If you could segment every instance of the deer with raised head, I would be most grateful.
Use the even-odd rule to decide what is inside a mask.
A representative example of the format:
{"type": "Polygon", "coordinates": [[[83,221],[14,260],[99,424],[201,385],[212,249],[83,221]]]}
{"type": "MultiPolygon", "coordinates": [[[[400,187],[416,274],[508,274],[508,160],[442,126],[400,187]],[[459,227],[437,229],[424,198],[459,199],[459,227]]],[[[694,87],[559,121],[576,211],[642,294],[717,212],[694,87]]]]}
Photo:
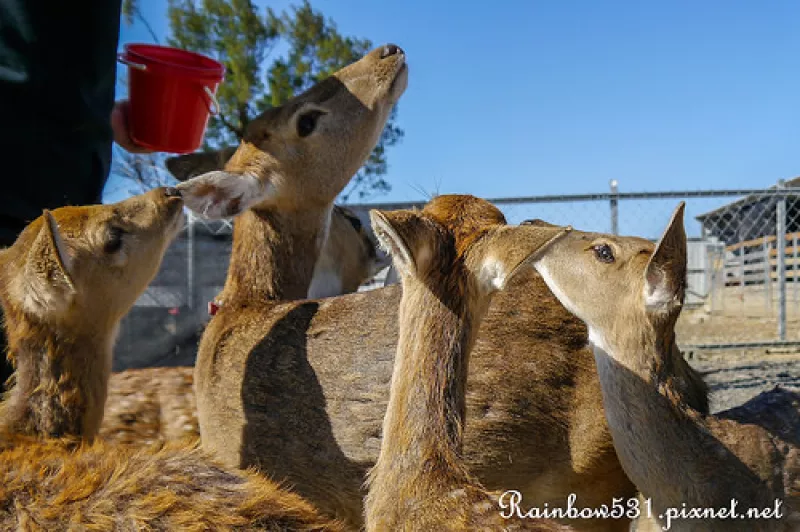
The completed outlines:
{"type": "MultiPolygon", "coordinates": [[[[255,139],[286,143],[283,151],[270,151],[272,170],[283,176],[275,182],[304,184],[308,188],[297,187],[284,189],[282,202],[273,210],[281,217],[271,238],[278,239],[288,255],[278,264],[256,261],[250,273],[255,280],[254,286],[268,282],[275,299],[304,299],[308,297],[326,297],[355,291],[387,262],[385,255],[378,251],[357,217],[346,208],[321,200],[313,185],[333,178],[336,182],[350,179],[375,145],[388,116],[383,116],[404,90],[407,76],[401,52],[395,45],[386,45],[344,70],[355,80],[348,87],[335,76],[281,107],[270,109],[255,120],[248,129],[243,150],[255,139]],[[361,99],[367,100],[375,96],[381,97],[369,113],[361,112],[361,99]],[[356,79],[371,68],[376,75],[356,79]],[[402,72],[393,72],[394,64],[404,67],[402,72]]],[[[129,370],[113,374],[110,381],[107,414],[101,428],[102,437],[112,441],[133,444],[160,444],[166,441],[199,438],[193,382],[194,367],[159,367],[129,370]]],[[[222,169],[236,150],[227,148],[216,152],[190,154],[167,159],[167,168],[181,181],[222,169]]],[[[214,303],[225,305],[225,295],[220,295],[214,303]]],[[[238,253],[247,253],[247,248],[239,247],[238,253]]]]}
{"type": "MultiPolygon", "coordinates": [[[[367,158],[377,142],[394,105],[406,89],[408,74],[404,51],[392,44],[379,47],[283,105],[269,110],[250,123],[241,145],[222,170],[204,174],[179,184],[189,207],[209,217],[225,217],[242,213],[235,219],[231,260],[221,297],[223,304],[207,326],[200,345],[195,373],[195,386],[201,433],[208,449],[216,452],[220,448],[214,444],[217,430],[228,430],[208,415],[241,420],[241,410],[223,413],[211,403],[227,402],[224,397],[215,398],[213,387],[222,382],[207,369],[208,364],[238,364],[237,357],[216,357],[209,342],[223,338],[230,350],[248,352],[263,325],[266,309],[292,308],[285,300],[306,298],[329,226],[335,198],[367,158]],[[238,325],[254,331],[244,336],[224,331],[234,316],[238,325]]],[[[277,480],[287,479],[297,490],[313,497],[321,509],[357,525],[361,523],[363,469],[329,446],[330,432],[315,450],[309,450],[309,433],[297,430],[297,447],[281,437],[281,445],[269,459],[293,467],[313,454],[317,472],[303,471],[308,474],[306,481],[264,462],[241,461],[238,449],[234,458],[222,457],[229,465],[257,466],[277,480]]],[[[289,380],[282,383],[313,408],[319,395],[307,365],[299,364],[275,369],[285,370],[289,380]]],[[[329,423],[324,408],[311,412],[299,405],[283,402],[281,416],[304,415],[303,422],[323,431],[329,423]]],[[[259,404],[268,388],[243,391],[241,384],[227,390],[226,395],[242,398],[242,394],[260,394],[244,401],[259,404]]],[[[236,441],[241,435],[239,426],[230,435],[236,441]]],[[[270,431],[275,438],[282,431],[270,431]]]]}
{"type": "Polygon", "coordinates": [[[29,225],[10,248],[0,251],[0,302],[5,318],[9,357],[15,370],[8,396],[0,405],[0,530],[50,530],[342,530],[341,525],[319,515],[308,502],[255,473],[224,468],[195,447],[170,446],[159,450],[107,444],[96,438],[103,412],[114,341],[119,322],[156,274],[166,248],[183,223],[183,203],[178,190],[161,188],[112,205],[61,208],[44,214],[29,225]]]}
{"type": "Polygon", "coordinates": [[[617,453],[626,473],[651,503],[652,515],[671,520],[671,530],[797,530],[800,524],[800,395],[781,389],[761,394],[743,406],[717,415],[709,415],[687,402],[680,392],[681,378],[673,363],[678,352],[674,328],[682,307],[686,286],[687,250],[681,202],[657,246],[644,239],[574,231],[549,247],[533,264],[562,304],[587,324],[601,383],[606,415],[617,453]],[[677,512],[685,508],[718,510],[729,508],[736,499],[740,517],[753,508],[773,514],[770,518],[682,519],[677,512]],[[774,512],[781,509],[785,520],[777,520],[774,512]]]}
{"type": "MultiPolygon", "coordinates": [[[[319,102],[323,87],[264,117],[261,123],[277,123],[273,135],[249,134],[223,170],[198,176],[178,186],[197,201],[187,202],[196,212],[212,216],[236,216],[231,262],[222,296],[225,302],[206,328],[200,343],[194,376],[202,443],[229,465],[254,466],[277,479],[284,479],[322,510],[360,526],[363,514],[363,478],[378,456],[398,333],[397,312],[401,291],[399,285],[321,300],[281,302],[307,293],[313,267],[295,256],[318,256],[319,242],[300,229],[323,227],[326,212],[378,138],[386,113],[405,86],[406,72],[400,53],[386,54],[380,49],[355,65],[336,75],[330,83],[349,87],[352,105],[347,114],[364,121],[339,129],[338,112],[319,102]],[[340,155],[325,158],[325,164],[304,164],[302,173],[294,171],[287,152],[302,160],[310,149],[330,144],[322,153],[340,155]],[[323,114],[306,118],[311,133],[305,136],[280,126],[308,112],[321,104],[323,114]],[[319,209],[292,209],[302,201],[318,203],[319,209]]],[[[571,492],[585,508],[611,504],[614,497],[633,497],[636,491],[619,464],[604,415],[600,385],[584,324],[564,309],[531,267],[509,280],[509,289],[496,294],[481,326],[471,358],[466,401],[468,430],[464,434],[464,456],[470,470],[488,489],[516,488],[531,505],[564,506],[571,492]]],[[[707,390],[702,380],[677,353],[672,363],[681,376],[680,391],[695,408],[707,412],[707,390]]],[[[627,530],[629,519],[575,521],[582,529],[627,530]]]]}
{"type": "Polygon", "coordinates": [[[496,494],[489,494],[470,472],[462,457],[463,433],[465,429],[465,394],[470,353],[493,293],[503,289],[509,279],[538,252],[570,230],[556,227],[507,226],[502,212],[484,200],[470,196],[438,196],[421,211],[370,212],[373,229],[382,246],[389,252],[401,277],[402,293],[398,311],[399,337],[392,376],[389,402],[383,425],[383,438],[378,460],[370,472],[365,507],[366,531],[525,530],[556,531],[569,529],[552,521],[526,520],[512,513],[504,515],[496,494]]]}

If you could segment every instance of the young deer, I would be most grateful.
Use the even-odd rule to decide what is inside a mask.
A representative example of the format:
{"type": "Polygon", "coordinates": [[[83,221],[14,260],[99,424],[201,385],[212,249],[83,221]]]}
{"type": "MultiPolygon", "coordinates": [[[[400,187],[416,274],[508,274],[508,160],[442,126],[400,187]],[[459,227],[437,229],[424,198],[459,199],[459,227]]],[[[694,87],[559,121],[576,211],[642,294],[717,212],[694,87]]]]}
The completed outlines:
{"type": "Polygon", "coordinates": [[[369,475],[369,491],[366,501],[366,527],[368,531],[400,530],[529,530],[552,531],[568,529],[551,521],[504,518],[496,496],[487,492],[469,471],[461,455],[466,408],[465,393],[470,352],[493,293],[504,288],[509,278],[538,252],[570,229],[553,227],[507,226],[503,214],[490,203],[472,196],[453,196],[437,196],[421,211],[370,212],[373,229],[382,245],[391,255],[401,277],[402,295],[398,310],[399,336],[379,458],[369,475]]]}
{"type": "Polygon", "coordinates": [[[676,391],[681,382],[673,364],[678,352],[673,328],[681,310],[686,284],[687,254],[683,220],[684,204],[679,205],[657,246],[646,240],[574,231],[551,246],[534,264],[558,299],[587,324],[601,382],[606,415],[622,467],[645,496],[651,498],[653,514],[666,516],[672,511],[672,530],[797,530],[800,493],[800,395],[782,390],[761,394],[742,407],[715,416],[699,412],[676,391]],[[794,521],[723,519],[716,520],[676,519],[674,512],[686,508],[730,509],[732,499],[737,500],[740,516],[750,508],[773,509],[780,498],[785,517],[794,521]]]}
{"type": "MultiPolygon", "coordinates": [[[[278,108],[269,110],[251,123],[242,143],[223,170],[201,175],[179,185],[189,206],[210,217],[231,216],[242,212],[235,221],[231,261],[222,295],[223,305],[207,326],[201,342],[196,365],[195,385],[201,433],[209,443],[224,426],[215,418],[242,420],[241,411],[220,412],[215,403],[229,399],[213,397],[218,380],[208,369],[220,362],[225,366],[236,357],[215,356],[212,345],[218,338],[237,353],[248,353],[254,346],[250,343],[264,323],[264,310],[285,308],[287,299],[303,299],[307,295],[319,254],[328,231],[335,198],[367,158],[379,138],[391,111],[406,88],[408,75],[404,52],[395,45],[384,45],[278,108]],[[228,330],[233,324],[253,333],[228,330]]],[[[314,494],[308,487],[318,486],[327,495],[316,499],[325,511],[360,523],[363,470],[348,464],[344,455],[329,452],[328,438],[313,452],[317,472],[308,471],[308,483],[291,476],[292,485],[314,494]],[[346,500],[352,512],[336,512],[346,500]]],[[[306,366],[278,366],[290,374],[284,384],[311,403],[318,398],[306,366]]],[[[293,465],[300,456],[307,457],[309,440],[304,432],[297,430],[298,447],[285,440],[271,459],[293,465]]],[[[266,399],[265,388],[248,388],[245,394],[258,394],[245,400],[257,404],[266,399]]],[[[264,466],[263,470],[278,479],[287,477],[282,470],[264,466]]],[[[227,390],[226,395],[242,397],[242,385],[227,390]]],[[[323,408],[303,421],[313,423],[325,413],[323,408]]],[[[226,460],[229,465],[241,465],[238,451],[236,460],[226,460]]],[[[315,427],[322,430],[328,422],[324,417],[315,427]]],[[[206,447],[217,452],[218,447],[210,442],[206,447]]],[[[261,465],[249,460],[246,465],[261,465]]],[[[290,403],[279,408],[293,408],[290,403]]]]}
{"type": "Polygon", "coordinates": [[[167,447],[157,451],[93,442],[102,418],[114,339],[119,322],[155,275],[167,246],[183,223],[182,200],[177,190],[160,188],[113,205],[66,207],[45,213],[26,228],[13,246],[0,252],[0,296],[9,344],[8,355],[15,369],[8,397],[0,406],[0,530],[207,530],[211,529],[308,530],[341,530],[339,525],[319,516],[307,502],[256,474],[222,468],[195,448],[167,447]]]}
{"type": "MultiPolygon", "coordinates": [[[[232,156],[231,149],[209,154],[201,153],[168,159],[168,167],[179,180],[203,170],[213,171],[180,185],[189,204],[199,205],[202,211],[214,198],[208,194],[220,178],[223,184],[215,193],[228,196],[240,211],[248,207],[240,196],[247,185],[255,186],[257,194],[266,193],[248,172],[257,174],[272,183],[267,188],[277,191],[272,198],[263,197],[260,205],[238,219],[229,282],[233,276],[265,298],[261,303],[270,304],[277,300],[305,299],[307,295],[327,296],[355,290],[381,267],[383,261],[357,219],[348,210],[332,204],[336,195],[363,163],[378,140],[391,109],[406,88],[407,74],[404,52],[392,44],[377,49],[281,107],[270,109],[252,122],[237,155],[225,171],[215,171],[232,156]]],[[[108,410],[101,432],[105,438],[124,443],[159,443],[174,439],[190,439],[199,436],[194,393],[192,389],[194,367],[132,369],[112,375],[108,410]]],[[[219,297],[224,307],[228,302],[224,292],[219,297]]]]}

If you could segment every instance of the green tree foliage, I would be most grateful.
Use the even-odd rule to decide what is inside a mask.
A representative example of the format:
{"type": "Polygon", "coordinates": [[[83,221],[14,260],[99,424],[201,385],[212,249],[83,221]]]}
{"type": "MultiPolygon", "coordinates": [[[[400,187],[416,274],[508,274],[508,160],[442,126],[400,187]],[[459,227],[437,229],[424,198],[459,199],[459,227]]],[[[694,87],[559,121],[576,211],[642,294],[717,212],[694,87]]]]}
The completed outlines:
{"type": "MultiPolygon", "coordinates": [[[[307,0],[289,11],[278,14],[268,7],[263,13],[249,0],[169,0],[168,13],[172,34],[168,44],[208,55],[222,62],[226,68],[226,78],[217,93],[221,113],[211,118],[206,135],[206,148],[218,148],[237,144],[250,120],[268,108],[280,105],[338,69],[356,60],[374,46],[369,40],[341,36],[333,21],[312,8],[307,0]]],[[[342,196],[344,202],[353,197],[361,199],[390,190],[390,186],[384,177],[387,171],[387,149],[402,139],[403,131],[395,124],[396,114],[394,110],[377,146],[342,196]]]]}

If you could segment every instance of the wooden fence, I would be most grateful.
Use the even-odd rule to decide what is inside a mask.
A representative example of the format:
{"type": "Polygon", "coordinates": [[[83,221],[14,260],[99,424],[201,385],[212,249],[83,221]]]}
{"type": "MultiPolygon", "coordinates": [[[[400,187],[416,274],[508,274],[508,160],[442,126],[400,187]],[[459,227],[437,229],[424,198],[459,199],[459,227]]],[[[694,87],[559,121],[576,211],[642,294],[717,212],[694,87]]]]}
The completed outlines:
{"type": "Polygon", "coordinates": [[[783,260],[781,265],[778,248],[778,239],[774,236],[768,236],[741,242],[725,247],[725,257],[716,257],[712,264],[719,265],[724,260],[724,277],[726,286],[743,286],[772,283],[778,280],[779,276],[784,275],[786,280],[792,282],[800,282],[800,232],[786,234],[783,260]]]}

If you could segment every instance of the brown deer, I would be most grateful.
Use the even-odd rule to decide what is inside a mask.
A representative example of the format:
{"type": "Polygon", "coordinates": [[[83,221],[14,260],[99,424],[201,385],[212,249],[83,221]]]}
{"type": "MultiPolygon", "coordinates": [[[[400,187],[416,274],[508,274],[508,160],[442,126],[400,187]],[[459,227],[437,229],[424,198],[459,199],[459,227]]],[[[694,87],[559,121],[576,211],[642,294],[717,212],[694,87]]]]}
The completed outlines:
{"type": "Polygon", "coordinates": [[[535,266],[558,299],[587,324],[602,387],[605,413],[622,467],[647,499],[653,516],[672,530],[798,530],[800,523],[800,395],[782,389],[761,394],[743,406],[717,415],[710,415],[689,404],[678,390],[681,377],[674,366],[677,351],[674,328],[682,307],[686,285],[687,259],[686,236],[683,224],[684,204],[680,203],[657,246],[643,239],[574,231],[553,244],[535,262],[535,266]],[[730,510],[735,499],[740,517],[680,514],[683,509],[730,510]],[[771,517],[759,519],[747,515],[749,509],[765,510],[771,517]]]}
{"type": "Polygon", "coordinates": [[[303,530],[342,530],[341,525],[320,516],[309,503],[255,473],[223,468],[194,447],[169,446],[159,449],[112,445],[94,440],[102,418],[114,339],[119,322],[155,275],[167,246],[182,225],[183,203],[178,190],[160,188],[113,205],[62,208],[43,214],[23,231],[13,246],[0,252],[0,302],[5,318],[10,358],[15,370],[7,399],[0,406],[0,530],[303,530]]]}
{"type": "MultiPolygon", "coordinates": [[[[354,132],[323,128],[319,133],[341,139],[341,159],[326,158],[326,165],[303,165],[303,173],[289,171],[284,154],[299,141],[293,131],[278,130],[273,136],[248,136],[221,172],[210,172],[180,184],[192,209],[210,216],[238,216],[235,222],[233,253],[223,294],[225,303],[202,335],[195,372],[195,388],[203,446],[217,454],[227,465],[255,466],[277,479],[284,479],[320,509],[358,526],[363,519],[363,475],[377,460],[398,332],[396,314],[401,292],[398,286],[320,300],[280,302],[307,293],[312,268],[293,257],[317,255],[318,242],[301,229],[322,226],[318,210],[293,211],[292,205],[312,200],[327,209],[358,166],[343,163],[356,148],[363,157],[370,151],[360,141],[353,143],[354,132]]],[[[576,493],[581,506],[611,505],[613,497],[632,497],[636,491],[619,464],[603,411],[601,389],[585,326],[559,303],[531,267],[515,276],[508,289],[496,295],[479,331],[470,364],[464,455],[469,468],[488,489],[516,488],[531,505],[565,506],[569,493],[576,493]]],[[[381,118],[405,84],[403,65],[389,54],[379,63],[385,84],[375,83],[377,73],[356,77],[383,89],[354,99],[351,115],[381,118]]],[[[686,401],[701,411],[707,411],[706,386],[677,352],[673,360],[686,401]]],[[[626,530],[629,518],[610,520],[581,520],[573,524],[585,529],[626,530]]],[[[354,71],[346,69],[334,79],[351,87],[354,71]]],[[[278,120],[303,103],[291,104],[269,120],[278,120]]]]}
{"type": "MultiPolygon", "coordinates": [[[[391,44],[380,48],[281,107],[270,109],[251,123],[242,150],[248,150],[251,141],[282,142],[285,150],[270,150],[272,172],[280,172],[278,183],[297,183],[301,187],[283,187],[283,197],[276,211],[281,217],[279,230],[269,238],[287,238],[289,256],[276,269],[268,262],[254,264],[251,273],[259,284],[268,279],[276,299],[305,299],[307,295],[326,296],[354,291],[387,261],[369,238],[357,217],[347,209],[332,204],[325,186],[316,191],[315,183],[347,181],[352,177],[377,142],[390,110],[405,89],[408,74],[402,50],[391,44]],[[373,107],[367,112],[361,111],[367,103],[373,107]]],[[[195,400],[192,390],[194,368],[190,367],[131,369],[111,375],[107,412],[100,432],[104,438],[121,443],[137,444],[199,438],[195,400]]],[[[192,154],[168,159],[167,167],[181,181],[199,172],[217,170],[232,156],[232,149],[217,152],[192,154]]],[[[217,299],[225,304],[224,293],[217,299]]]]}
{"type": "Polygon", "coordinates": [[[569,529],[550,520],[526,520],[512,513],[504,516],[496,495],[486,491],[469,471],[461,456],[466,407],[465,394],[469,354],[493,293],[504,288],[509,278],[538,252],[567,232],[568,228],[508,226],[501,212],[486,201],[470,196],[438,196],[420,211],[369,212],[374,230],[383,247],[390,253],[401,277],[402,293],[398,311],[399,336],[379,458],[369,475],[369,492],[365,503],[367,531],[402,530],[412,531],[523,530],[555,531],[569,529]]]}

